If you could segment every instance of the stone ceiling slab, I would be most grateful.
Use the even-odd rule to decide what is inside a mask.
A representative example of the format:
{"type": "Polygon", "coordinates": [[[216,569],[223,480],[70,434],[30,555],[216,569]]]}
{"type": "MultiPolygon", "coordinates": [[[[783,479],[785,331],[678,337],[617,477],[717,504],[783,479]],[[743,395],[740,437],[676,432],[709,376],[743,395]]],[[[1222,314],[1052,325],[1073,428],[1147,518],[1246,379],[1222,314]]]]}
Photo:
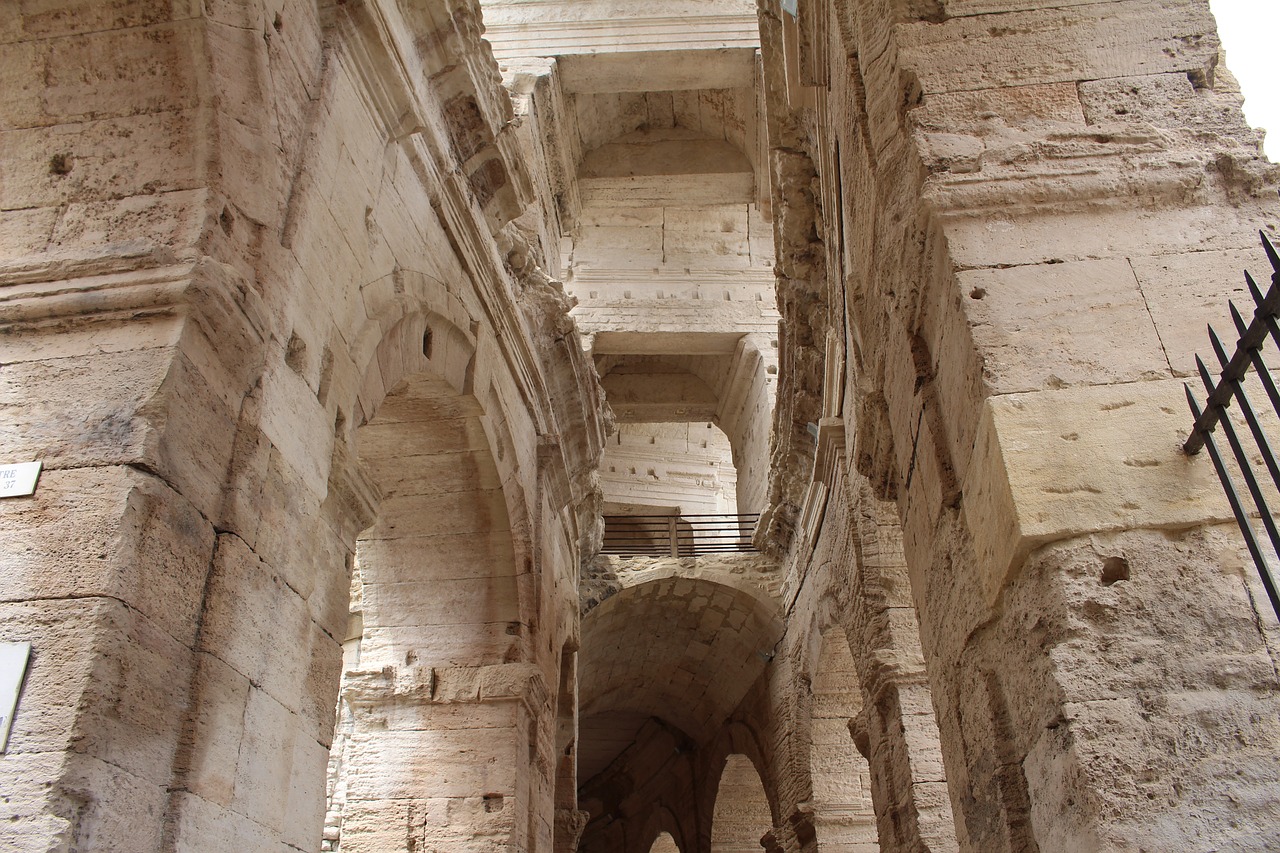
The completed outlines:
{"type": "Polygon", "coordinates": [[[756,50],[752,48],[724,48],[712,50],[675,50],[569,55],[559,58],[559,68],[565,93],[652,92],[711,89],[732,89],[752,86],[756,69],[756,50]]]}

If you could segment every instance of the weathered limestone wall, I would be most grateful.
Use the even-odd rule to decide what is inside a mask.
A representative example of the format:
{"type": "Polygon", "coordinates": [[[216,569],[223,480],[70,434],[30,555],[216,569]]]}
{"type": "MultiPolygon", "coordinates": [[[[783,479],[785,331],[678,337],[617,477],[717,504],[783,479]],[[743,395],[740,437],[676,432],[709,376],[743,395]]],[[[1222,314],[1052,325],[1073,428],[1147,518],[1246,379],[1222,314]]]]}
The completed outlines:
{"type": "MultiPolygon", "coordinates": [[[[504,588],[503,647],[452,654],[391,624],[398,561],[365,560],[365,607],[385,623],[370,625],[365,662],[389,665],[361,676],[363,711],[436,746],[485,720],[503,734],[486,742],[510,755],[504,788],[448,772],[430,831],[457,839],[502,819],[491,847],[551,850],[555,706],[563,646],[576,642],[576,563],[597,532],[590,476],[602,442],[595,382],[572,331],[563,297],[538,271],[526,238],[506,223],[534,201],[506,126],[510,106],[480,40],[473,6],[277,2],[224,5],[146,3],[7,5],[0,15],[3,49],[3,341],[4,458],[44,460],[45,472],[35,496],[0,504],[4,639],[30,639],[35,651],[6,762],[6,832],[0,850],[174,850],[279,847],[318,851],[352,565],[363,528],[395,526],[397,493],[414,502],[393,471],[365,464],[375,440],[358,429],[414,381],[448,386],[416,398],[428,406],[459,398],[470,407],[464,438],[496,460],[471,510],[510,529],[508,548],[462,564],[504,588]]],[[[347,802],[383,802],[393,810],[427,794],[391,735],[349,741],[347,802]],[[377,754],[380,782],[371,778],[368,755],[377,754]]],[[[427,814],[408,815],[389,839],[344,825],[342,850],[382,850],[426,843],[427,814]]],[[[426,503],[469,481],[463,466],[441,473],[418,468],[435,490],[415,496],[426,503]]],[[[428,442],[453,433],[421,416],[410,433],[428,442]]],[[[483,601],[467,605],[469,625],[487,625],[483,601]]]]}
{"type": "Polygon", "coordinates": [[[1206,319],[1221,321],[1243,264],[1257,265],[1256,229],[1275,231],[1274,168],[1262,160],[1220,59],[1207,3],[1136,0],[1085,4],[940,2],[907,6],[870,1],[802,4],[798,19],[770,4],[762,14],[783,322],[774,482],[775,539],[803,555],[821,505],[815,484],[837,442],[805,440],[804,423],[843,423],[846,455],[882,498],[896,501],[959,845],[970,850],[1271,847],[1280,785],[1274,760],[1276,667],[1244,580],[1241,555],[1207,461],[1185,459],[1178,449],[1189,423],[1179,386],[1206,319]]]}

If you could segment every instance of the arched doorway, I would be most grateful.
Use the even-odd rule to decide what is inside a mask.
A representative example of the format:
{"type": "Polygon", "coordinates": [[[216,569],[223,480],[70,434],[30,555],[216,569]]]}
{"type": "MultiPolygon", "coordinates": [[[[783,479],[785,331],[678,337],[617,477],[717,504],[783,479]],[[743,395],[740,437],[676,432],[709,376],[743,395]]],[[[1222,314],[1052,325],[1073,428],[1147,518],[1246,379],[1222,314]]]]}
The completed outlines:
{"type": "Polygon", "coordinates": [[[757,769],[745,755],[733,754],[728,757],[721,775],[712,819],[711,838],[711,853],[757,853],[761,848],[761,837],[772,830],[773,822],[767,797],[757,769]]]}
{"type": "Polygon", "coordinates": [[[663,832],[658,835],[650,849],[650,853],[681,853],[680,848],[670,834],[666,832],[663,832]]]}
{"type": "Polygon", "coordinates": [[[819,853],[871,853],[880,849],[875,815],[871,795],[870,769],[866,758],[859,753],[851,727],[861,730],[856,721],[862,711],[862,700],[852,654],[842,628],[834,627],[822,632],[816,672],[813,681],[810,764],[814,824],[819,853]]]}
{"type": "Polygon", "coordinates": [[[357,539],[351,621],[360,627],[349,642],[339,712],[354,723],[330,758],[331,791],[343,797],[331,799],[325,843],[336,852],[355,835],[359,849],[416,849],[463,846],[481,839],[520,845],[533,830],[529,815],[535,781],[511,768],[525,767],[537,724],[515,686],[524,682],[501,673],[528,657],[528,632],[518,578],[523,572],[485,410],[467,388],[466,368],[474,345],[466,334],[442,319],[412,315],[389,333],[367,375],[360,404],[374,410],[372,416],[355,430],[352,443],[367,486],[379,495],[374,521],[357,539]],[[379,382],[390,389],[380,401],[375,393],[379,382]]]}

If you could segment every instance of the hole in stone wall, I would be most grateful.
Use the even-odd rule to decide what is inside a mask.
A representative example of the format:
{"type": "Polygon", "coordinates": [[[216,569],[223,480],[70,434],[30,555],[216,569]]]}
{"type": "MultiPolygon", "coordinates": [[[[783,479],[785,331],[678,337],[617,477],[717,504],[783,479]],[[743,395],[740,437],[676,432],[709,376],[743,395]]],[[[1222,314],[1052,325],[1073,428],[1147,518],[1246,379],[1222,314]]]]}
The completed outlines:
{"type": "Polygon", "coordinates": [[[225,234],[230,235],[234,224],[234,217],[231,213],[228,207],[224,207],[219,216],[219,223],[225,234]]]}
{"type": "Polygon", "coordinates": [[[306,368],[306,342],[294,331],[288,342],[285,354],[285,362],[295,373],[302,374],[306,368]]]}
{"type": "Polygon", "coordinates": [[[273,27],[277,33],[282,32],[283,26],[283,21],[281,16],[278,12],[274,17],[273,23],[273,27]]]}
{"type": "Polygon", "coordinates": [[[432,356],[432,334],[430,328],[424,330],[422,342],[422,350],[424,357],[430,359],[432,356]]]}
{"type": "Polygon", "coordinates": [[[50,173],[54,175],[66,175],[71,171],[72,167],[70,155],[63,153],[59,153],[52,156],[49,167],[50,173]]]}
{"type": "Polygon", "coordinates": [[[1113,556],[1105,559],[1102,566],[1101,583],[1105,586],[1110,586],[1120,581],[1128,581],[1130,577],[1130,567],[1128,562],[1124,557],[1113,556]]]}
{"type": "Polygon", "coordinates": [[[502,794],[487,794],[483,796],[484,810],[489,813],[497,812],[502,810],[504,799],[502,794]]]}
{"type": "Polygon", "coordinates": [[[986,295],[986,289],[979,287],[974,287],[969,294],[970,298],[977,300],[983,299],[986,295]]]}

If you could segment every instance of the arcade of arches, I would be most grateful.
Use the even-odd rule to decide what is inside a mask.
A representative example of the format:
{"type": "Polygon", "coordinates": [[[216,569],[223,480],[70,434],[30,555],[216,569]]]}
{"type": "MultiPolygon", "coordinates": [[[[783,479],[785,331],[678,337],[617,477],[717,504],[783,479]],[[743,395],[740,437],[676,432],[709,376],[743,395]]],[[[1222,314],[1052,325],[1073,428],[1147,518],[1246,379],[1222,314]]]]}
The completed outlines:
{"type": "Polygon", "coordinates": [[[0,499],[0,643],[31,645],[0,765],[0,853],[279,851],[359,853],[743,853],[1257,851],[1280,849],[1280,639],[1208,462],[1179,452],[1188,422],[1181,390],[1208,321],[1220,326],[1242,268],[1265,269],[1256,232],[1278,233],[1280,171],[1261,156],[1203,0],[360,0],[8,0],[0,15],[0,463],[42,462],[34,494],[0,499]],[[705,514],[731,514],[753,551],[674,556],[606,548],[605,517],[651,516],[677,533],[705,514]]]}

